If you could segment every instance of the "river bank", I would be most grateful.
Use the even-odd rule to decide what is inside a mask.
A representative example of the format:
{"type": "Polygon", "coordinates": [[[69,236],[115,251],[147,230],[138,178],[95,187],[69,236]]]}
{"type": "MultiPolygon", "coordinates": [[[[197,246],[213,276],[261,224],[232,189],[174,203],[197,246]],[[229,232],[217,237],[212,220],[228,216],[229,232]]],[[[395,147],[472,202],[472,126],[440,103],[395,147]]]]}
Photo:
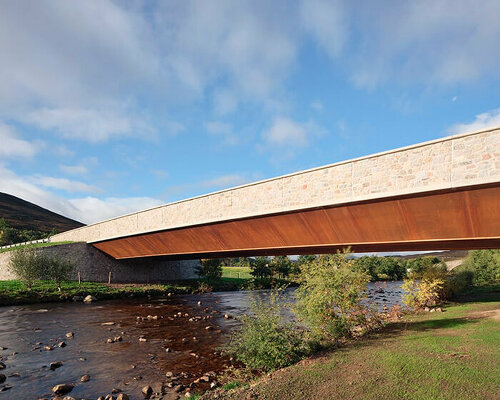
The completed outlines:
{"type": "Polygon", "coordinates": [[[135,297],[165,296],[169,294],[185,294],[211,292],[236,291],[249,288],[264,289],[278,284],[285,285],[293,285],[293,283],[285,281],[278,281],[260,280],[250,285],[251,281],[246,278],[229,278],[224,277],[215,280],[199,279],[193,279],[162,284],[107,284],[91,282],[83,282],[79,284],[73,281],[63,282],[60,292],[54,282],[48,281],[37,281],[30,291],[24,283],[15,280],[5,281],[0,281],[0,306],[75,301],[80,301],[85,297],[90,295],[100,300],[105,300],[135,297]]]}
{"type": "MultiPolygon", "coordinates": [[[[262,298],[269,296],[269,290],[180,294],[111,300],[100,300],[87,304],[80,302],[66,302],[0,307],[0,361],[6,366],[0,372],[6,379],[0,386],[0,398],[50,398],[51,388],[58,384],[74,385],[71,395],[75,398],[96,398],[118,389],[126,393],[133,399],[143,398],[141,391],[146,386],[151,386],[155,392],[163,392],[174,398],[189,391],[194,395],[203,393],[213,384],[223,384],[226,369],[234,365],[230,359],[220,352],[220,347],[227,343],[231,333],[239,324],[238,317],[249,313],[255,296],[262,298]],[[85,374],[91,378],[87,382],[80,381],[85,374]],[[58,368],[50,369],[51,363],[61,364],[58,368]]],[[[381,307],[386,304],[390,307],[393,297],[397,300],[398,286],[386,287],[384,294],[374,284],[369,290],[377,297],[373,300],[381,307]]],[[[294,287],[286,290],[288,301],[294,301],[294,287]]]]}
{"type": "Polygon", "coordinates": [[[201,399],[304,399],[454,399],[497,399],[500,390],[500,291],[498,287],[480,290],[461,296],[458,302],[446,304],[442,312],[411,314],[407,315],[401,320],[388,323],[384,329],[332,351],[322,353],[291,366],[252,381],[231,381],[225,387],[214,392],[207,392],[201,399]]]}

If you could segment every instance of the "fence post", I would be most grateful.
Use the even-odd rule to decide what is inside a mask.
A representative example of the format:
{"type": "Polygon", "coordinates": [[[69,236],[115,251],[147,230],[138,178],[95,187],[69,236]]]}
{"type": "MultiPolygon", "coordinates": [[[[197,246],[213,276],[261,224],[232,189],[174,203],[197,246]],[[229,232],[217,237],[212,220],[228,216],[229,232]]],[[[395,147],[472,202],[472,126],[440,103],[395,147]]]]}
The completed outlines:
{"type": "Polygon", "coordinates": [[[109,271],[108,280],[108,284],[111,284],[111,271],[109,271]]]}
{"type": "Polygon", "coordinates": [[[78,281],[79,287],[81,284],[81,275],[79,270],[78,272],[78,281]]]}

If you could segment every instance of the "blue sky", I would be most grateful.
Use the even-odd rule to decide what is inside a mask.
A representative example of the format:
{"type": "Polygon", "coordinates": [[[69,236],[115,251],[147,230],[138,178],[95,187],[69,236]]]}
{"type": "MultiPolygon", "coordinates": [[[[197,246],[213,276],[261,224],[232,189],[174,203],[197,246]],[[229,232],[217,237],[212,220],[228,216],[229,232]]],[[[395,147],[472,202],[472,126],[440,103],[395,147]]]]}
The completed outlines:
{"type": "Polygon", "coordinates": [[[500,125],[500,1],[375,2],[323,1],[160,1],[22,1],[0,2],[0,191],[10,193],[86,223],[249,182],[466,131],[500,125]]]}

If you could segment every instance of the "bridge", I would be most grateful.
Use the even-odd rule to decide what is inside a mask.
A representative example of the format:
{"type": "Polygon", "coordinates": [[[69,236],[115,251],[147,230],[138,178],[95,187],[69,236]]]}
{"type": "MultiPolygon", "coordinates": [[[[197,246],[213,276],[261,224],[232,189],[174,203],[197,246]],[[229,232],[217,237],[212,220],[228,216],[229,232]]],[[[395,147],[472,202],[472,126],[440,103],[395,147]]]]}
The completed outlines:
{"type": "Polygon", "coordinates": [[[128,259],[156,256],[174,259],[188,259],[236,256],[325,253],[348,247],[357,252],[500,248],[500,127],[457,135],[341,162],[208,194],[115,218],[52,236],[51,241],[84,241],[116,259],[128,259]]]}

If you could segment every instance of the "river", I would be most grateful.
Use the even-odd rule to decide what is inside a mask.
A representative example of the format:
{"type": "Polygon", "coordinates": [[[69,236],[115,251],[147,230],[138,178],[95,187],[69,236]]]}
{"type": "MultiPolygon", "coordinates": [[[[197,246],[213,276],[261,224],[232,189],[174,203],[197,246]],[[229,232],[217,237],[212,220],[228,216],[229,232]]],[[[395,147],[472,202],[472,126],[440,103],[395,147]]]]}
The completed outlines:
{"type": "MultiPolygon", "coordinates": [[[[52,396],[51,388],[57,384],[66,383],[76,384],[70,395],[76,398],[93,398],[110,393],[115,388],[127,393],[131,399],[142,399],[141,388],[146,385],[154,385],[165,381],[165,373],[170,372],[179,378],[173,382],[187,386],[208,372],[220,373],[230,363],[227,357],[221,356],[218,348],[225,343],[231,330],[238,324],[232,317],[249,312],[252,296],[266,296],[266,291],[253,292],[239,291],[191,295],[175,295],[163,298],[98,301],[90,304],[76,303],[58,303],[8,307],[0,307],[0,361],[7,366],[0,372],[8,378],[0,387],[0,399],[37,399],[52,396]],[[50,362],[62,361],[62,366],[54,370],[49,369],[50,362]],[[82,383],[79,379],[86,374],[90,376],[90,381],[82,383]],[[120,341],[108,344],[107,340],[119,337],[120,341]],[[70,331],[74,337],[65,337],[70,331]],[[57,346],[64,341],[65,347],[57,346]]],[[[369,283],[369,298],[379,308],[401,304],[401,282],[369,283]]],[[[193,389],[204,390],[209,387],[209,383],[201,381],[193,389]]],[[[287,289],[287,297],[293,301],[294,289],[287,289]]]]}

